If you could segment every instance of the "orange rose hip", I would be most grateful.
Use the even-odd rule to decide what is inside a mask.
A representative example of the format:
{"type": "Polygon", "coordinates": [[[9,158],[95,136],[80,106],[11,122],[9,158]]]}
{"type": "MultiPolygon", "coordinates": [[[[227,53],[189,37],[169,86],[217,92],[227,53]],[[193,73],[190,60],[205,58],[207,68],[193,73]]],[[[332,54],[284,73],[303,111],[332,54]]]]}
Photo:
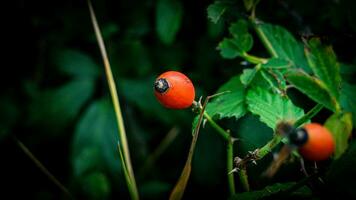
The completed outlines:
{"type": "Polygon", "coordinates": [[[193,85],[191,81],[187,76],[182,73],[175,71],[167,71],[162,74],[155,80],[154,87],[154,93],[159,102],[164,106],[168,108],[175,109],[182,109],[187,108],[191,106],[194,100],[195,96],[195,90],[193,85]]]}

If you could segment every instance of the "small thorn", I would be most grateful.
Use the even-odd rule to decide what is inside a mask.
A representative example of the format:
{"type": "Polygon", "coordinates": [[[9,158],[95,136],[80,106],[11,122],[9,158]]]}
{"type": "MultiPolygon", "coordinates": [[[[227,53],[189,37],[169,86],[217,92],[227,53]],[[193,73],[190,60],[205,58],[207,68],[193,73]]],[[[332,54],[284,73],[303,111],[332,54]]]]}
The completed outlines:
{"type": "Polygon", "coordinates": [[[236,142],[240,140],[239,138],[231,137],[231,141],[232,143],[236,142]]]}
{"type": "Polygon", "coordinates": [[[207,121],[208,120],[204,118],[202,123],[202,127],[205,128],[205,126],[207,121]]]}
{"type": "Polygon", "coordinates": [[[239,157],[235,157],[234,160],[235,163],[238,164],[243,160],[239,157]]]}
{"type": "Polygon", "coordinates": [[[232,174],[233,173],[238,172],[240,170],[237,168],[235,168],[229,172],[228,175],[232,174]]]}

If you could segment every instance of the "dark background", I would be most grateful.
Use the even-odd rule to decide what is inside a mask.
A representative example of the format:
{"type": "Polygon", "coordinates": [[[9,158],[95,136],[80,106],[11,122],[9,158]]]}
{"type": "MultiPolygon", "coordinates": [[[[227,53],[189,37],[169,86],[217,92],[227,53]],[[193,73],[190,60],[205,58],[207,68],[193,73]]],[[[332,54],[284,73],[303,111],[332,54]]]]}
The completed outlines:
{"type": "MultiPolygon", "coordinates": [[[[52,173],[79,199],[98,199],[129,198],[115,148],[117,136],[115,121],[101,57],[93,32],[86,1],[33,1],[15,0],[2,8],[11,12],[4,17],[3,32],[4,61],[0,74],[0,159],[1,199],[64,199],[63,194],[33,163],[16,144],[17,139],[23,142],[52,173]]],[[[221,84],[242,71],[245,66],[240,65],[241,59],[223,60],[216,49],[218,42],[228,35],[227,25],[236,19],[232,14],[216,26],[208,20],[206,10],[211,1],[179,1],[183,13],[177,34],[172,42],[165,42],[158,36],[156,18],[165,16],[157,16],[157,1],[149,0],[106,1],[92,1],[105,41],[117,84],[139,190],[143,199],[165,199],[179,176],[188,151],[191,135],[191,122],[194,116],[189,109],[176,111],[166,110],[155,101],[152,91],[153,80],[159,74],[167,70],[178,70],[188,75],[195,84],[197,96],[213,94],[221,84]],[[145,162],[169,131],[175,127],[178,134],[150,168],[144,173],[138,174],[145,162]]],[[[284,26],[298,39],[304,36],[314,34],[333,46],[339,60],[349,65],[341,69],[349,83],[355,83],[355,64],[356,24],[355,3],[351,0],[315,1],[262,1],[257,8],[257,17],[263,21],[284,26]]],[[[220,138],[206,127],[200,137],[193,164],[192,175],[186,195],[187,199],[194,197],[204,198],[218,195],[221,200],[228,196],[225,169],[225,149],[220,138]]],[[[258,121],[255,116],[247,116],[237,122],[229,119],[221,123],[243,134],[263,133],[252,146],[248,141],[238,149],[240,155],[263,144],[271,137],[271,130],[258,121]]],[[[266,186],[258,181],[258,175],[267,159],[259,166],[251,169],[251,186],[257,189],[266,186]]],[[[256,38],[253,51],[258,55],[268,57],[266,51],[256,38]]],[[[236,15],[247,16],[241,1],[232,1],[236,8],[236,15]]],[[[276,177],[276,181],[294,181],[300,179],[301,174],[276,177]]],[[[323,110],[317,120],[323,121],[330,113],[323,110]]],[[[307,109],[311,103],[301,99],[302,105],[307,109]]],[[[292,170],[298,167],[291,165],[292,170]]]]}

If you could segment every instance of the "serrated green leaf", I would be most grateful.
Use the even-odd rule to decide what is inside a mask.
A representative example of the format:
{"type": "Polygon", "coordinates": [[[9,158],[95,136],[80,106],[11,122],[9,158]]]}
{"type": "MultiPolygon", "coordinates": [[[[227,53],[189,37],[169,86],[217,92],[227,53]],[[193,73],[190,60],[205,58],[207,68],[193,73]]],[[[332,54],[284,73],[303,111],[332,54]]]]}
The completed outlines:
{"type": "Polygon", "coordinates": [[[238,45],[234,39],[226,38],[224,38],[218,45],[217,49],[220,50],[220,53],[223,58],[230,59],[236,58],[236,57],[241,55],[241,51],[238,46],[238,45]]]}
{"type": "Polygon", "coordinates": [[[237,119],[244,115],[246,113],[246,109],[244,103],[245,92],[246,91],[242,90],[240,91],[236,91],[227,93],[222,95],[218,97],[208,104],[207,108],[206,108],[208,113],[215,118],[219,119],[226,118],[234,117],[237,119]]]}
{"type": "Polygon", "coordinates": [[[163,43],[167,44],[171,44],[175,39],[177,33],[181,25],[181,23],[183,15],[183,9],[182,2],[177,0],[158,0],[157,2],[156,15],[156,30],[159,38],[163,43]]]}
{"type": "Polygon", "coordinates": [[[221,18],[222,16],[225,12],[228,7],[228,5],[223,2],[222,2],[217,1],[210,5],[209,5],[207,9],[208,17],[213,23],[217,23],[221,18]]]}
{"type": "Polygon", "coordinates": [[[349,146],[346,152],[338,159],[333,162],[328,171],[326,175],[325,180],[326,191],[334,195],[344,197],[347,199],[356,199],[356,181],[355,183],[356,172],[355,168],[356,164],[356,142],[352,142],[349,146]]]}
{"type": "Polygon", "coordinates": [[[229,28],[229,31],[232,36],[236,38],[240,37],[240,36],[245,34],[248,33],[248,22],[245,20],[241,19],[236,22],[231,24],[229,28]]]}
{"type": "Polygon", "coordinates": [[[341,78],[340,75],[340,68],[335,55],[331,46],[325,46],[321,44],[320,39],[314,38],[308,41],[308,45],[305,49],[305,53],[310,67],[313,71],[315,75],[319,78],[336,100],[338,100],[340,95],[341,78]]]}
{"type": "Polygon", "coordinates": [[[347,111],[352,113],[353,126],[356,126],[356,85],[351,85],[344,82],[343,82],[342,86],[340,99],[340,103],[343,109],[347,111]]]}
{"type": "Polygon", "coordinates": [[[257,69],[255,68],[251,68],[253,69],[244,69],[243,72],[240,77],[240,80],[243,85],[248,86],[254,78],[257,72],[257,69]]]}
{"type": "Polygon", "coordinates": [[[269,52],[273,57],[287,60],[295,67],[301,68],[306,71],[310,71],[308,67],[306,59],[304,54],[303,47],[293,36],[291,33],[284,28],[280,26],[264,23],[256,24],[257,28],[257,33],[260,37],[264,39],[263,41],[268,48],[269,52]]]}
{"type": "Polygon", "coordinates": [[[319,80],[301,71],[295,70],[290,70],[285,74],[286,80],[295,86],[295,87],[310,98],[319,103],[323,105],[327,108],[335,112],[337,104],[336,101],[330,94],[319,80]]]}
{"type": "Polygon", "coordinates": [[[72,166],[75,171],[75,175],[79,176],[89,172],[88,171],[104,170],[109,175],[118,178],[121,171],[121,166],[117,144],[119,139],[117,134],[118,130],[112,105],[109,99],[102,99],[92,103],[88,109],[83,114],[75,129],[74,136],[71,148],[72,156],[72,166]]]}
{"type": "Polygon", "coordinates": [[[294,121],[298,119],[304,115],[304,111],[300,108],[294,105],[291,100],[281,96],[278,94],[272,93],[268,90],[257,87],[256,88],[252,88],[247,92],[246,101],[248,106],[247,107],[250,112],[259,116],[261,121],[271,128],[275,129],[277,123],[283,120],[286,121],[294,121]]]}
{"type": "Polygon", "coordinates": [[[348,146],[348,140],[350,137],[352,129],[352,118],[351,113],[336,113],[334,114],[328,118],[324,125],[332,134],[334,138],[336,147],[335,148],[334,154],[334,158],[337,159],[344,153],[348,146]]]}
{"type": "Polygon", "coordinates": [[[234,43],[237,45],[240,52],[240,53],[249,51],[252,48],[253,44],[253,39],[251,35],[248,31],[248,24],[246,20],[243,20],[241,19],[235,23],[231,24],[230,28],[229,26],[229,31],[231,35],[232,35],[234,39],[234,43]]]}
{"type": "Polygon", "coordinates": [[[219,119],[226,118],[234,117],[237,119],[244,115],[246,111],[244,100],[245,96],[245,90],[240,80],[240,76],[236,76],[232,78],[218,89],[218,93],[228,91],[228,92],[218,96],[213,99],[207,104],[206,111],[211,117],[219,119]]]}
{"type": "Polygon", "coordinates": [[[100,73],[100,69],[94,61],[90,56],[80,51],[76,50],[68,49],[64,49],[66,50],[61,50],[57,52],[54,56],[53,61],[54,63],[60,71],[68,75],[77,77],[81,78],[85,78],[87,77],[92,78],[97,77],[100,73]]]}
{"type": "MultiPolygon", "coordinates": [[[[237,119],[245,115],[246,111],[245,102],[244,103],[245,95],[245,89],[243,85],[240,80],[240,76],[235,76],[224,84],[218,89],[217,94],[222,92],[222,94],[214,98],[207,104],[206,108],[206,112],[214,119],[230,118],[233,117],[237,119]]],[[[194,119],[192,123],[192,134],[196,127],[198,121],[199,115],[197,115],[194,119]]]]}
{"type": "Polygon", "coordinates": [[[279,87],[279,85],[277,79],[273,76],[267,71],[265,70],[261,70],[260,72],[262,76],[269,85],[272,90],[276,92],[280,92],[279,87]]]}
{"type": "Polygon", "coordinates": [[[270,58],[267,63],[260,65],[263,67],[261,68],[276,69],[285,69],[291,67],[292,65],[288,60],[280,58],[270,58]]]}
{"type": "MultiPolygon", "coordinates": [[[[265,198],[271,196],[288,189],[297,183],[292,182],[288,182],[286,183],[277,183],[273,185],[268,186],[261,190],[239,193],[230,198],[232,200],[236,199],[237,200],[241,199],[248,200],[256,200],[265,198]]],[[[287,195],[294,196],[294,195],[301,196],[310,196],[312,193],[310,189],[306,186],[304,186],[294,191],[290,194],[287,195]]]]}
{"type": "Polygon", "coordinates": [[[68,123],[75,119],[80,110],[85,103],[92,95],[94,91],[94,81],[90,79],[80,79],[78,80],[74,80],[60,87],[55,89],[51,89],[40,92],[38,96],[30,103],[29,110],[31,118],[29,119],[29,123],[33,125],[40,125],[43,129],[50,130],[52,134],[58,133],[69,124],[68,123]]]}

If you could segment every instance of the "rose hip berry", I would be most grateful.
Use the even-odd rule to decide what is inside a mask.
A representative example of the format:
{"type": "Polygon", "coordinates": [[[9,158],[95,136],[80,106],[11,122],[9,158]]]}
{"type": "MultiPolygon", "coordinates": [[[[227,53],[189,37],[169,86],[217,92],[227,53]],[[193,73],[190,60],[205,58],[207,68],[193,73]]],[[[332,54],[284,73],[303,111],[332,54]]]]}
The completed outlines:
{"type": "Polygon", "coordinates": [[[175,71],[167,71],[159,76],[155,81],[154,86],[154,93],[159,102],[164,106],[168,108],[175,109],[182,109],[187,108],[191,106],[194,100],[195,96],[195,90],[193,85],[190,79],[185,75],[179,72],[175,71]]]}

